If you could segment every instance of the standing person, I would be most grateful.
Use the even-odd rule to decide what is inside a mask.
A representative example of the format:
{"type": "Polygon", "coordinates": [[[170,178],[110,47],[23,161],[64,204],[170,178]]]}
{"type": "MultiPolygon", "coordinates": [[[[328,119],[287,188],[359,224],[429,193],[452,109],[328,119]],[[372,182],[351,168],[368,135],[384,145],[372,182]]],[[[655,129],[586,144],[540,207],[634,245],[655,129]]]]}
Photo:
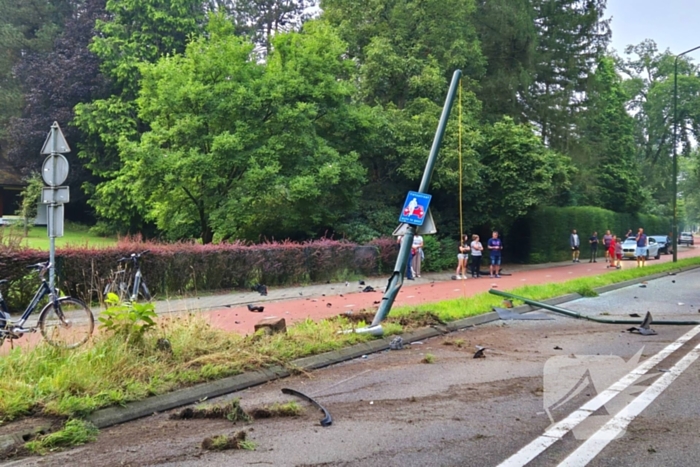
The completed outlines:
{"type": "Polygon", "coordinates": [[[472,257],[471,270],[473,278],[480,278],[480,271],[482,255],[483,247],[480,241],[479,235],[475,234],[472,236],[471,249],[472,257]]]}
{"type": "MultiPolygon", "coordinates": [[[[412,267],[414,252],[413,248],[411,248],[411,251],[409,259],[407,263],[407,266],[405,275],[407,280],[414,280],[413,274],[412,272],[413,268],[412,267]]],[[[404,238],[404,236],[399,236],[397,239],[397,243],[401,244],[404,238]]]]}
{"type": "Polygon", "coordinates": [[[611,239],[608,246],[606,253],[609,257],[609,264],[606,264],[606,268],[611,267],[617,267],[619,270],[619,261],[616,262],[616,259],[619,249],[620,261],[622,257],[622,239],[618,239],[615,235],[611,235],[611,239]]]}
{"type": "Polygon", "coordinates": [[[470,248],[468,241],[468,236],[464,235],[460,242],[458,249],[458,263],[455,275],[455,279],[467,279],[467,265],[470,248]]]}
{"type": "Polygon", "coordinates": [[[604,245],[606,262],[610,261],[612,262],[614,258],[615,257],[610,256],[610,245],[612,238],[611,231],[609,230],[608,229],[603,237],[603,243],[604,245]]]}
{"type": "Polygon", "coordinates": [[[591,255],[590,258],[589,263],[593,262],[593,263],[597,262],[596,257],[597,257],[598,243],[599,242],[598,237],[597,231],[596,230],[590,238],[589,237],[590,251],[591,255]]]}
{"type": "Polygon", "coordinates": [[[648,242],[647,236],[644,232],[644,228],[639,228],[636,238],[637,245],[635,253],[637,260],[637,267],[644,267],[645,265],[648,242]]]}
{"type": "Polygon", "coordinates": [[[422,236],[416,234],[414,237],[412,247],[415,252],[412,261],[413,273],[415,277],[420,278],[421,276],[421,265],[423,257],[423,245],[424,245],[422,236]]]}
{"type": "Polygon", "coordinates": [[[487,247],[490,252],[490,265],[489,269],[491,278],[495,277],[500,279],[500,269],[502,257],[501,256],[501,252],[503,245],[497,231],[493,231],[492,236],[487,243],[487,247]]]}
{"type": "MultiPolygon", "coordinates": [[[[615,238],[614,252],[615,254],[614,259],[615,257],[615,264],[617,269],[621,269],[621,263],[623,251],[622,243],[623,245],[622,239],[615,238]]],[[[612,257],[611,260],[612,262],[612,257]]]]}
{"type": "Polygon", "coordinates": [[[578,235],[576,229],[573,229],[570,238],[570,246],[572,250],[572,258],[574,263],[581,262],[579,261],[580,247],[580,240],[578,235]]]}

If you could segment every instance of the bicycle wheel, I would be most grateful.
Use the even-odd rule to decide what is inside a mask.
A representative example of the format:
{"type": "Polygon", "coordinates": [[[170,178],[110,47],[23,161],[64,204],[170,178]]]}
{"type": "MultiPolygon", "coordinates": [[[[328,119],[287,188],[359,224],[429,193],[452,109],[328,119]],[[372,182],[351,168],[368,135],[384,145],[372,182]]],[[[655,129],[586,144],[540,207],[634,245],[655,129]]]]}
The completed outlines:
{"type": "Polygon", "coordinates": [[[53,346],[71,349],[79,346],[87,342],[93,331],[94,327],[94,318],[92,313],[85,303],[77,299],[70,297],[63,297],[58,300],[59,311],[62,315],[63,319],[59,318],[57,311],[54,307],[54,303],[51,302],[44,307],[38,319],[38,324],[42,335],[47,342],[53,346]]]}

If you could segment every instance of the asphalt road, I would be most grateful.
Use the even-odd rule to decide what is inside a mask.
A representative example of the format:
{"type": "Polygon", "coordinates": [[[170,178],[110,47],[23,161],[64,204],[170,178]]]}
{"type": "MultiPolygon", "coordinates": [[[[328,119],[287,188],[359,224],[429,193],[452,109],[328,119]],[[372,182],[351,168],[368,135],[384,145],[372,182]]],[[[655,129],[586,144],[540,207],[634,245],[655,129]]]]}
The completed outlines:
{"type": "MultiPolygon", "coordinates": [[[[225,420],[170,420],[167,413],[104,430],[96,443],[62,453],[15,461],[7,465],[174,466],[478,466],[521,465],[537,466],[578,465],[603,466],[700,466],[700,416],[697,392],[700,382],[699,352],[700,327],[651,325],[659,334],[650,336],[629,333],[624,325],[600,324],[551,315],[554,320],[500,322],[460,331],[397,351],[387,351],[235,394],[245,409],[294,399],[281,393],[281,387],[291,387],[316,397],[335,417],[332,427],[320,427],[321,413],[307,405],[305,414],[296,418],[275,418],[234,425],[225,420]],[[208,452],[199,448],[204,437],[230,433],[243,429],[257,446],[255,451],[208,452]],[[472,359],[476,344],[487,347],[485,359],[472,359]],[[553,433],[552,422],[570,421],[573,416],[577,420],[553,433]],[[422,363],[428,353],[434,357],[434,363],[422,363]],[[612,383],[619,391],[607,398],[612,383]],[[580,408],[589,403],[589,412],[580,408]]],[[[566,308],[603,317],[620,318],[651,311],[655,319],[700,319],[700,269],[648,282],[645,287],[635,286],[566,304],[566,308]]]]}

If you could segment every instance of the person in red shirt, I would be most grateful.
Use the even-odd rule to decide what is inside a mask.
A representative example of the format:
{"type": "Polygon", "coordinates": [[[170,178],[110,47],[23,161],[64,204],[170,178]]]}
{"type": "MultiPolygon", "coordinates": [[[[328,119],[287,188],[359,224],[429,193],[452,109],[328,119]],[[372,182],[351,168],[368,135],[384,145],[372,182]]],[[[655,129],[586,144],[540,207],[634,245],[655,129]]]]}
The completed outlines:
{"type": "Polygon", "coordinates": [[[606,268],[611,267],[615,267],[615,248],[617,241],[616,235],[612,235],[607,245],[606,257],[608,255],[610,259],[610,263],[606,266],[606,268]]]}

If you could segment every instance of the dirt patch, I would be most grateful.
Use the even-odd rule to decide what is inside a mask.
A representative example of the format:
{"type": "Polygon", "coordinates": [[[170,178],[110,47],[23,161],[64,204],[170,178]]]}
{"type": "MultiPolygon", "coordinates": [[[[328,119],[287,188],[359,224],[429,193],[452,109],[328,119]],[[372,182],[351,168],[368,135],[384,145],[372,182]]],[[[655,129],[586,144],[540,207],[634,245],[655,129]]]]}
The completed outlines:
{"type": "Polygon", "coordinates": [[[254,419],[264,419],[278,417],[295,417],[301,415],[303,412],[303,408],[295,402],[288,402],[290,403],[278,404],[274,404],[270,406],[264,406],[251,409],[247,413],[254,419]]]}
{"type": "Polygon", "coordinates": [[[235,449],[251,449],[250,443],[246,441],[246,431],[239,431],[232,435],[220,435],[212,437],[208,437],[203,440],[201,445],[202,449],[213,451],[219,451],[235,449]]]}
{"type": "Polygon", "coordinates": [[[389,317],[387,321],[397,323],[403,326],[414,328],[419,327],[425,327],[439,324],[444,325],[448,324],[436,314],[432,312],[427,312],[413,311],[406,315],[394,318],[389,317]]]}
{"type": "Polygon", "coordinates": [[[226,419],[233,422],[242,421],[250,421],[250,416],[241,408],[238,398],[227,403],[219,405],[214,405],[193,407],[189,407],[177,412],[171,414],[170,419],[175,420],[206,419],[226,419]]]}
{"type": "Polygon", "coordinates": [[[375,312],[368,312],[363,311],[356,313],[342,313],[337,316],[344,318],[352,323],[358,323],[360,322],[371,323],[375,316],[375,312]]]}

